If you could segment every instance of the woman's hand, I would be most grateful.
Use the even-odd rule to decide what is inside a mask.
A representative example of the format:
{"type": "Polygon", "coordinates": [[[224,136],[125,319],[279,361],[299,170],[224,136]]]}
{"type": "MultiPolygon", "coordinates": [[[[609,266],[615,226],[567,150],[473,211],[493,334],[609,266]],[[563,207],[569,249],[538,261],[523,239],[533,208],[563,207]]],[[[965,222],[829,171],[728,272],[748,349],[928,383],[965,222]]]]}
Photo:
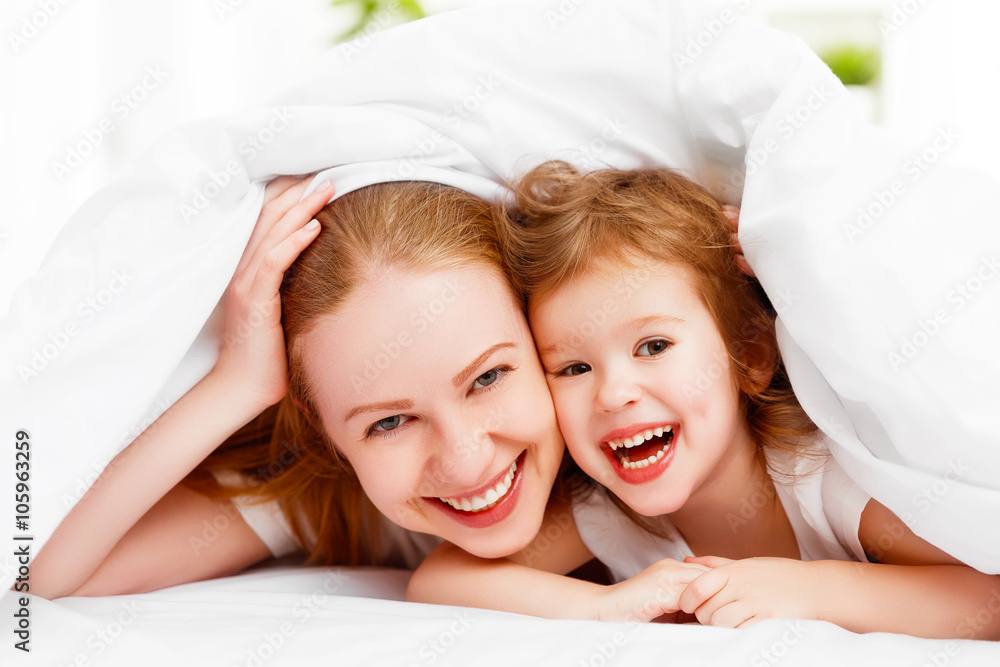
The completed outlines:
{"type": "Polygon", "coordinates": [[[606,587],[601,591],[598,602],[597,620],[619,622],[647,622],[656,620],[672,622],[678,622],[685,619],[678,618],[680,607],[679,599],[689,583],[710,570],[707,566],[694,563],[684,563],[668,558],[656,562],[629,579],[606,587]]]}
{"type": "Polygon", "coordinates": [[[814,563],[782,558],[750,558],[738,560],[707,556],[686,558],[684,562],[704,565],[712,569],[691,582],[680,596],[679,608],[688,613],[693,613],[701,624],[728,627],[744,627],[759,621],[771,618],[819,619],[817,605],[825,599],[822,584],[814,563]]]}
{"type": "Polygon", "coordinates": [[[288,390],[288,374],[285,343],[282,329],[279,290],[285,272],[305,248],[317,237],[320,227],[312,218],[329,200],[333,191],[328,183],[299,202],[312,177],[299,178],[283,176],[266,185],[264,203],[254,230],[225,294],[225,338],[218,360],[212,372],[226,378],[232,388],[249,393],[249,397],[261,410],[280,401],[288,390]]]}

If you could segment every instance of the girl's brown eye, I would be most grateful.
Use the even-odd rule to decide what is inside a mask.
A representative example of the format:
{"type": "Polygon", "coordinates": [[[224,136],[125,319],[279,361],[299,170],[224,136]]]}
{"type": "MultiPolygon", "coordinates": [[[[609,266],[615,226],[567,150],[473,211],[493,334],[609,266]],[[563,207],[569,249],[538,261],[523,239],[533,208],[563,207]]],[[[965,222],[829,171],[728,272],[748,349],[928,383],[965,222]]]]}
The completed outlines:
{"type": "Polygon", "coordinates": [[[655,339],[641,343],[637,350],[637,356],[656,356],[663,353],[670,347],[670,343],[663,339],[655,339]]]}

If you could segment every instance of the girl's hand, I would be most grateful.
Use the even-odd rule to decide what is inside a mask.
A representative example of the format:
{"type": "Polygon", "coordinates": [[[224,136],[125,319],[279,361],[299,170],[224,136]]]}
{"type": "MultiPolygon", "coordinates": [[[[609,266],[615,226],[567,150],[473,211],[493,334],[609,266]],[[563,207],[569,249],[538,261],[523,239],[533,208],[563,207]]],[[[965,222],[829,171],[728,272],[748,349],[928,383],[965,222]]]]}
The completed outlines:
{"type": "Polygon", "coordinates": [[[737,263],[741,270],[747,275],[751,277],[756,277],[754,271],[746,261],[738,237],[738,231],[740,212],[740,208],[729,205],[724,205],[721,210],[729,220],[732,228],[731,239],[735,247],[737,254],[737,263]]]}
{"type": "Polygon", "coordinates": [[[678,614],[680,608],[679,599],[689,583],[710,570],[707,566],[694,563],[684,563],[671,559],[662,559],[631,578],[604,588],[598,601],[598,620],[620,622],[647,622],[655,620],[680,621],[678,614]]]}
{"type": "Polygon", "coordinates": [[[248,398],[262,410],[280,401],[288,389],[288,374],[285,343],[280,319],[281,315],[279,292],[284,273],[302,252],[318,235],[319,223],[309,224],[315,214],[325,206],[334,191],[328,183],[300,202],[301,197],[312,177],[299,178],[282,176],[266,185],[264,204],[250,239],[225,294],[225,338],[218,360],[212,372],[227,377],[233,389],[249,393],[248,398]]]}
{"type": "Polygon", "coordinates": [[[736,560],[709,556],[686,558],[684,562],[704,565],[712,569],[691,582],[680,596],[679,608],[688,613],[693,613],[701,624],[739,628],[770,618],[818,619],[818,605],[826,598],[814,563],[782,558],[751,558],[736,560]]]}

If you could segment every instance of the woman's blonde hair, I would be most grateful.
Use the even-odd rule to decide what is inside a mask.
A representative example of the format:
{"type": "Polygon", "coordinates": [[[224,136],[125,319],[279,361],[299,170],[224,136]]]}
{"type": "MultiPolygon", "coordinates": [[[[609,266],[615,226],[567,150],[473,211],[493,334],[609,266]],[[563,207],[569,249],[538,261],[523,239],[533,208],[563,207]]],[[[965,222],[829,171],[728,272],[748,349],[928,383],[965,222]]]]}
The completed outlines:
{"type": "Polygon", "coordinates": [[[311,388],[308,384],[301,359],[300,340],[322,316],[337,313],[363,283],[394,269],[420,271],[456,266],[481,265],[505,277],[497,227],[497,210],[490,203],[456,188],[422,182],[377,184],[346,194],[330,203],[316,216],[323,228],[286,274],[281,289],[282,322],[288,354],[290,388],[285,398],[225,441],[186,481],[190,486],[214,496],[253,495],[252,502],[278,501],[299,543],[308,546],[308,562],[319,564],[394,564],[377,562],[378,512],[369,503],[348,461],[338,454],[318,418],[311,388]],[[239,470],[249,482],[248,488],[218,488],[206,473],[223,469],[239,470]]]}
{"type": "MultiPolygon", "coordinates": [[[[583,173],[563,161],[550,161],[531,170],[515,187],[515,200],[501,224],[506,260],[516,286],[528,305],[554,293],[564,282],[599,268],[637,271],[651,263],[674,263],[686,267],[693,278],[695,290],[712,317],[727,348],[740,399],[741,412],[758,447],[758,459],[768,467],[764,453],[768,448],[799,453],[817,429],[796,400],[777,350],[773,310],[758,282],[744,274],[738,266],[729,222],[719,201],[703,188],[674,170],[659,168],[624,170],[607,169],[583,173]]],[[[772,470],[779,478],[787,472],[772,470]]]]}

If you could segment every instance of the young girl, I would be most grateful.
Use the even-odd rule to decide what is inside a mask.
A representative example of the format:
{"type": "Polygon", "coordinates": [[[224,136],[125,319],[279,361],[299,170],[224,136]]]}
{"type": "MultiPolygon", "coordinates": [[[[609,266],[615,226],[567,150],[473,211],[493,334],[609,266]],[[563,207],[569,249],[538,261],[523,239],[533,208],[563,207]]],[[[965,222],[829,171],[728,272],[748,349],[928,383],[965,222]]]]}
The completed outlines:
{"type": "Polygon", "coordinates": [[[410,600],[499,608],[541,616],[641,620],[686,612],[705,624],[739,627],[773,616],[829,620],[853,631],[891,631],[930,637],[1000,637],[1000,617],[976,631],[963,621],[981,610],[1000,589],[1000,579],[972,570],[916,536],[900,519],[853,484],[826,451],[824,439],[795,400],[778,355],[773,315],[757,284],[740,271],[721,205],[699,186],[669,170],[601,171],[583,175],[564,163],[547,163],[530,172],[518,187],[518,219],[507,226],[507,253],[528,305],[529,319],[556,408],[559,424],[574,462],[599,485],[564,475],[570,498],[554,494],[542,531],[530,547],[506,559],[485,562],[444,544],[423,564],[410,582],[410,600]],[[561,576],[595,557],[605,563],[616,583],[609,588],[561,576]]]}

